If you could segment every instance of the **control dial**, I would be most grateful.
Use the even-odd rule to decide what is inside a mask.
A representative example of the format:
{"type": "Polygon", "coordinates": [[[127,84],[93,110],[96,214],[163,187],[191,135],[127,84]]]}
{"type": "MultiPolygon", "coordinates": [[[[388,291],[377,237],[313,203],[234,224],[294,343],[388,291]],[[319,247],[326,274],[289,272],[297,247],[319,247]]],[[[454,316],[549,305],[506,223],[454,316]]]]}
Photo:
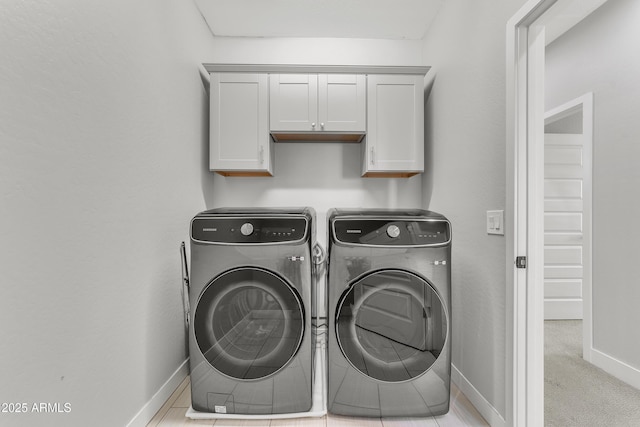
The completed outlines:
{"type": "Polygon", "coordinates": [[[245,236],[249,236],[253,233],[254,229],[253,225],[252,224],[247,222],[242,225],[240,229],[242,235],[245,236]]]}
{"type": "Polygon", "coordinates": [[[400,230],[398,226],[394,225],[389,225],[386,230],[387,235],[392,238],[397,238],[400,234],[400,230]]]}

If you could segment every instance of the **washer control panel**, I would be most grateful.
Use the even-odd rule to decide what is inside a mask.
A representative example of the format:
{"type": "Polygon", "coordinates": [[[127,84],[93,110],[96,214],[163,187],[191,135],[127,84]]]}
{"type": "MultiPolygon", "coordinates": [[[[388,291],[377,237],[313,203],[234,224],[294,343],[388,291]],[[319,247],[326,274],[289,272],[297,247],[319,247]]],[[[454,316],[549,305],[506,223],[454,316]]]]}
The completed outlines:
{"type": "Polygon", "coordinates": [[[336,240],[344,243],[383,246],[415,246],[440,245],[448,243],[451,238],[449,222],[445,220],[365,219],[352,219],[335,219],[332,231],[336,240]]]}
{"type": "Polygon", "coordinates": [[[307,222],[306,218],[258,217],[195,217],[191,225],[191,238],[197,241],[215,243],[245,243],[252,244],[289,242],[302,240],[306,237],[307,222]]]}

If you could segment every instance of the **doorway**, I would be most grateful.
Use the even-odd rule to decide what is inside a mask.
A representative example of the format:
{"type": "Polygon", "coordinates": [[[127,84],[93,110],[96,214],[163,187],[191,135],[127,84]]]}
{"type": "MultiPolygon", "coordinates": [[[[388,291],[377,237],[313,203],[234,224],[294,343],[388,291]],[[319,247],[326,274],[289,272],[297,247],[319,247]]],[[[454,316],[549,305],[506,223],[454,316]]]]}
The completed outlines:
{"type": "Polygon", "coordinates": [[[540,231],[544,216],[540,167],[544,157],[544,96],[557,103],[590,89],[596,94],[598,109],[594,131],[595,148],[594,165],[594,216],[593,239],[599,244],[593,248],[592,325],[593,346],[585,355],[593,364],[640,390],[640,341],[634,339],[640,319],[637,307],[640,296],[635,269],[640,229],[635,226],[640,215],[640,203],[635,195],[640,182],[637,160],[640,156],[638,113],[640,109],[640,87],[637,83],[637,75],[640,70],[640,57],[633,48],[633,41],[640,38],[637,22],[640,17],[640,3],[633,0],[608,1],[583,25],[578,26],[559,44],[546,48],[546,35],[554,8],[567,3],[563,0],[528,2],[519,15],[509,22],[508,81],[509,169],[515,176],[507,196],[513,203],[514,241],[508,255],[528,257],[523,269],[511,270],[513,289],[510,296],[512,329],[513,354],[509,354],[512,400],[507,406],[513,409],[511,425],[538,425],[542,423],[543,384],[539,378],[544,364],[540,359],[540,347],[545,338],[540,325],[543,316],[540,281],[544,270],[540,231]],[[544,62],[548,59],[547,67],[560,63],[550,74],[561,78],[546,79],[544,62]],[[554,55],[562,60],[552,61],[554,55]]]}
{"type": "Polygon", "coordinates": [[[507,207],[511,208],[510,217],[514,220],[507,224],[507,233],[513,235],[513,240],[507,240],[507,348],[512,349],[507,356],[506,372],[507,384],[507,424],[521,426],[543,426],[544,402],[544,290],[544,245],[544,123],[545,45],[551,37],[557,37],[580,21],[606,1],[531,0],[507,23],[507,207]]]}

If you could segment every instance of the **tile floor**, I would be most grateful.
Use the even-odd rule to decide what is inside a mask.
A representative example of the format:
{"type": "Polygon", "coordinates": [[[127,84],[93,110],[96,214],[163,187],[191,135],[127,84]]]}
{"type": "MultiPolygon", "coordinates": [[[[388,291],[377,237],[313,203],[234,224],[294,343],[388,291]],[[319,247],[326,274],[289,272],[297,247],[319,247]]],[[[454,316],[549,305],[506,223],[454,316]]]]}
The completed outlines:
{"type": "Polygon", "coordinates": [[[249,427],[480,427],[489,426],[475,408],[452,382],[451,389],[451,403],[449,413],[442,416],[426,418],[386,419],[376,419],[341,417],[329,414],[321,418],[306,418],[271,420],[192,420],[184,416],[190,405],[190,396],[189,377],[187,377],[149,423],[147,427],[211,426],[220,427],[244,426],[249,427]]]}

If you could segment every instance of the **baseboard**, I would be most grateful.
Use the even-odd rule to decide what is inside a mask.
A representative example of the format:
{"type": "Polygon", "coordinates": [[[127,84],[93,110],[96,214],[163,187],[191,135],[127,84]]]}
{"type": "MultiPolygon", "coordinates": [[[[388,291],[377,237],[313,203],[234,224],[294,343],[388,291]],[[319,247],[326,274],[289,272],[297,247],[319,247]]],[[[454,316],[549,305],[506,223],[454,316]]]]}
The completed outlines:
{"type": "Polygon", "coordinates": [[[502,415],[497,411],[454,365],[452,365],[452,380],[460,390],[468,399],[489,424],[493,427],[506,427],[506,422],[502,415]]]}
{"type": "Polygon", "coordinates": [[[591,363],[613,376],[637,389],[640,389],[640,370],[610,356],[598,350],[591,348],[591,363]]]}
{"type": "Polygon", "coordinates": [[[127,427],[145,427],[158,411],[187,376],[189,372],[189,359],[186,359],[152,397],[140,410],[127,425],[127,427]]]}

